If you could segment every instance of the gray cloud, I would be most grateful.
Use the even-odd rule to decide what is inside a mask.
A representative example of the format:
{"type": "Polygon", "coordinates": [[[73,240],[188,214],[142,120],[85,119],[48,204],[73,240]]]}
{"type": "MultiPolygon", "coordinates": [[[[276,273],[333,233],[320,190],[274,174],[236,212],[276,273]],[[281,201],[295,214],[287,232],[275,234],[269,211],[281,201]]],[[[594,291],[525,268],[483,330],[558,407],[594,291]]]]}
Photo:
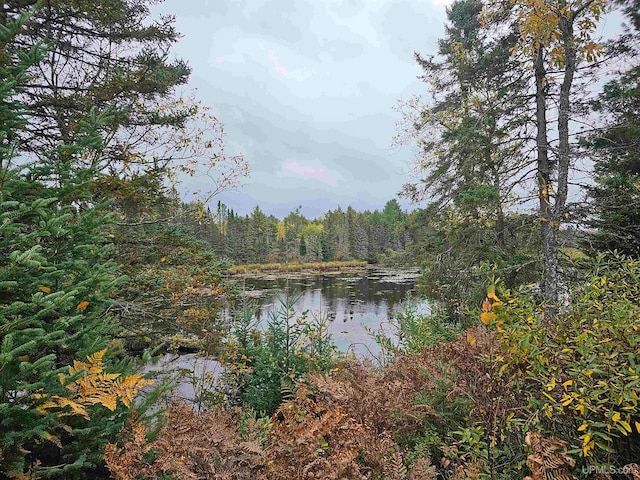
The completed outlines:
{"type": "Polygon", "coordinates": [[[445,19],[444,8],[439,8],[438,15],[434,15],[434,9],[432,5],[426,2],[418,2],[407,0],[401,0],[388,3],[386,7],[376,15],[376,24],[379,25],[389,44],[391,52],[401,59],[411,58],[415,51],[427,53],[423,50],[430,50],[433,54],[437,53],[433,49],[442,32],[445,19]],[[400,24],[404,28],[399,28],[400,24]]]}
{"type": "MultiPolygon", "coordinates": [[[[218,117],[224,123],[230,150],[244,153],[251,166],[252,174],[241,191],[225,194],[220,198],[240,213],[248,213],[258,202],[268,213],[282,213],[303,204],[313,216],[338,205],[364,209],[380,208],[397,193],[408,177],[403,177],[411,152],[391,153],[389,146],[398,117],[392,110],[398,99],[423,89],[416,77],[421,72],[412,59],[413,50],[435,54],[436,40],[443,31],[444,7],[417,0],[388,1],[378,0],[254,0],[247,2],[238,0],[189,2],[166,0],[157,11],[176,14],[176,26],[185,36],[175,47],[175,55],[188,60],[193,69],[192,84],[205,104],[213,106],[218,117]]],[[[189,180],[194,188],[206,188],[202,180],[189,180]]]]}

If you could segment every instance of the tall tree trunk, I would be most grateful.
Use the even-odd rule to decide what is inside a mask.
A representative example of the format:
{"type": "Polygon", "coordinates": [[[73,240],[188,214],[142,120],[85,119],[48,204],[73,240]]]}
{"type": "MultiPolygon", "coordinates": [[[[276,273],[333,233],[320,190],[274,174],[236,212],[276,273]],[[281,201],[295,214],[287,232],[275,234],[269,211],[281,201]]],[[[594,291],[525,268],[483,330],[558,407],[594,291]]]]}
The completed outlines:
{"type": "MultiPolygon", "coordinates": [[[[503,255],[506,251],[505,226],[505,222],[503,206],[503,199],[500,188],[501,186],[501,177],[497,167],[493,171],[493,184],[496,191],[497,197],[495,212],[496,216],[496,223],[495,228],[498,244],[503,255]]],[[[487,150],[486,157],[487,165],[489,165],[491,152],[487,150]]]]}
{"type": "Polygon", "coordinates": [[[557,230],[553,225],[553,212],[551,202],[552,167],[549,158],[549,147],[547,130],[546,105],[547,86],[546,71],[544,62],[545,48],[541,46],[537,51],[534,65],[536,92],[537,156],[537,171],[539,202],[539,214],[542,224],[541,235],[543,254],[544,271],[543,280],[543,292],[545,319],[549,320],[554,318],[557,312],[558,295],[558,261],[557,230]]]}
{"type": "Polygon", "coordinates": [[[553,301],[553,311],[550,311],[552,318],[557,312],[559,293],[558,251],[557,238],[559,228],[564,218],[568,191],[568,175],[571,158],[571,153],[569,137],[570,97],[577,61],[577,54],[573,32],[573,17],[569,18],[560,18],[559,25],[562,35],[564,59],[564,75],[560,90],[558,122],[558,132],[557,177],[555,197],[552,213],[549,224],[549,229],[553,232],[554,246],[554,257],[548,261],[553,261],[553,269],[555,277],[552,281],[553,289],[553,296],[548,299],[553,301]]]}
{"type": "Polygon", "coordinates": [[[573,19],[569,19],[561,18],[559,24],[562,33],[563,47],[565,57],[564,76],[560,91],[559,104],[558,129],[559,138],[558,157],[558,163],[557,167],[558,171],[557,192],[556,200],[554,206],[554,213],[558,222],[562,220],[566,203],[568,191],[568,174],[570,163],[569,123],[570,109],[570,94],[576,68],[577,55],[573,32],[573,19]]]}

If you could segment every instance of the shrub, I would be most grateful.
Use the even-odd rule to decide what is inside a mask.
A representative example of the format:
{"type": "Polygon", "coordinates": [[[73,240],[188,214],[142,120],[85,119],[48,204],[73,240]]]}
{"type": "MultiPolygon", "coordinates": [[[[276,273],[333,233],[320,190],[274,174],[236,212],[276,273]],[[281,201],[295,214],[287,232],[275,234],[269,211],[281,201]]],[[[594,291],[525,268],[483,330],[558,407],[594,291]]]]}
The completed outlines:
{"type": "Polygon", "coordinates": [[[336,350],[328,333],[328,322],[326,318],[314,316],[310,318],[308,310],[296,316],[295,308],[296,298],[278,298],[279,308],[272,311],[268,318],[264,329],[260,328],[251,308],[246,308],[235,318],[230,339],[220,359],[226,368],[225,382],[231,396],[235,397],[261,415],[270,415],[280,403],[283,394],[292,390],[295,382],[309,372],[318,371],[326,371],[331,368],[336,356],[336,350]]]}
{"type": "Polygon", "coordinates": [[[139,416],[133,416],[122,432],[120,441],[105,446],[105,460],[114,478],[118,480],[149,480],[173,478],[181,479],[202,478],[218,478],[230,480],[245,480],[264,479],[264,452],[259,439],[261,429],[260,425],[252,424],[247,434],[241,432],[239,426],[244,424],[240,409],[226,410],[219,408],[196,414],[187,406],[171,408],[167,413],[166,423],[160,430],[155,439],[149,440],[149,432],[139,416]]]}
{"type": "Polygon", "coordinates": [[[517,387],[528,394],[528,416],[522,418],[532,429],[534,425],[546,434],[556,436],[569,442],[569,454],[580,456],[585,463],[601,466],[619,466],[636,460],[640,454],[640,406],[639,402],[640,368],[639,348],[640,344],[640,266],[637,261],[618,255],[606,261],[603,257],[596,258],[590,279],[573,291],[566,306],[553,321],[544,318],[541,307],[535,304],[531,297],[524,295],[514,298],[505,290],[497,294],[492,289],[484,305],[483,321],[494,326],[504,352],[497,360],[504,378],[517,379],[517,387]]]}
{"type": "Polygon", "coordinates": [[[193,345],[213,355],[219,353],[219,349],[226,327],[220,313],[229,287],[220,278],[225,265],[215,259],[202,242],[195,239],[187,230],[170,226],[152,225],[127,225],[114,228],[115,258],[121,272],[126,275],[126,280],[117,290],[110,311],[117,315],[121,328],[119,335],[126,340],[125,345],[135,351],[139,345],[168,343],[174,346],[176,338],[189,339],[193,345]]]}
{"type": "Polygon", "coordinates": [[[403,355],[420,353],[423,347],[434,345],[440,342],[446,342],[454,340],[461,330],[458,326],[448,321],[446,314],[440,311],[437,305],[432,306],[429,313],[420,313],[418,301],[410,299],[402,303],[402,309],[394,314],[390,320],[376,331],[371,332],[381,349],[381,363],[387,363],[398,355],[403,355]]]}

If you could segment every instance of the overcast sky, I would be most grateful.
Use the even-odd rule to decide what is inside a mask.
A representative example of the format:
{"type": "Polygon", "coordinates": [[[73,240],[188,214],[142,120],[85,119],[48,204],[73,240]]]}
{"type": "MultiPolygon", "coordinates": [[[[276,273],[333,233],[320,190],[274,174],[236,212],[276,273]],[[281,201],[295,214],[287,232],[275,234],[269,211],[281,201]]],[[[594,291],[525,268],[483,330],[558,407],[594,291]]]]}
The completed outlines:
{"type": "Polygon", "coordinates": [[[337,207],[351,205],[358,210],[380,208],[411,178],[407,176],[411,154],[409,149],[397,151],[390,147],[399,115],[393,108],[398,100],[425,91],[417,77],[421,71],[413,59],[413,51],[429,54],[435,53],[437,39],[443,35],[446,13],[442,0],[166,0],[153,13],[175,14],[177,28],[184,36],[174,49],[175,55],[188,61],[193,70],[190,84],[204,104],[212,107],[225,126],[229,151],[243,153],[251,168],[251,175],[237,192],[223,194],[219,198],[239,213],[246,214],[258,203],[265,212],[281,217],[301,204],[306,215],[314,217],[337,207]]]}

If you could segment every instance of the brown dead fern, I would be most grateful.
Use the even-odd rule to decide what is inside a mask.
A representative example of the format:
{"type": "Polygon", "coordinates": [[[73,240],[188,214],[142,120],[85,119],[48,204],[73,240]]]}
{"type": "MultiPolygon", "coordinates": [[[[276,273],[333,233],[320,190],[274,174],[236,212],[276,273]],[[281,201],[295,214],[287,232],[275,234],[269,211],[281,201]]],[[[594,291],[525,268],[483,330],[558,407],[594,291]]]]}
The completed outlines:
{"type": "Polygon", "coordinates": [[[623,467],[623,471],[627,473],[626,474],[629,479],[636,480],[640,480],[640,466],[635,463],[631,463],[633,464],[628,464],[623,467]]]}
{"type": "MultiPolygon", "coordinates": [[[[384,408],[391,405],[388,393],[381,397],[384,386],[376,385],[363,374],[363,384],[372,388],[362,389],[362,384],[354,385],[352,373],[346,373],[340,380],[327,376],[311,375],[307,384],[299,384],[295,399],[284,403],[273,418],[273,427],[270,433],[270,446],[267,453],[268,460],[267,464],[269,478],[357,480],[380,477],[395,480],[407,480],[407,471],[399,447],[379,420],[384,417],[384,408]]],[[[372,377],[379,378],[379,374],[372,371],[372,377]]]]}
{"type": "MultiPolygon", "coordinates": [[[[329,395],[312,396],[306,386],[301,384],[298,388],[294,399],[284,403],[273,418],[273,427],[270,433],[270,446],[267,452],[267,463],[269,479],[289,478],[304,479],[338,479],[343,478],[364,479],[356,460],[362,449],[361,437],[364,433],[362,426],[349,416],[344,407],[332,401],[329,395]]],[[[325,382],[325,389],[330,390],[330,386],[325,382]]]]}
{"type": "Polygon", "coordinates": [[[407,469],[404,463],[401,453],[396,451],[389,455],[389,458],[383,469],[384,477],[387,480],[407,480],[407,469]]]}
{"type": "Polygon", "coordinates": [[[568,443],[555,437],[545,437],[538,433],[532,432],[528,432],[525,438],[526,445],[531,448],[532,452],[527,458],[527,465],[532,473],[532,477],[526,477],[526,480],[578,480],[570,471],[575,465],[575,460],[567,455],[567,449],[568,443]]]}
{"type": "Polygon", "coordinates": [[[118,480],[155,480],[170,475],[180,480],[202,479],[221,480],[251,480],[264,478],[263,472],[264,462],[262,445],[258,442],[241,438],[238,431],[240,421],[238,411],[229,411],[218,409],[197,414],[188,407],[184,406],[169,410],[167,414],[167,424],[161,430],[155,441],[147,443],[145,439],[146,431],[141,421],[135,419],[123,433],[122,446],[111,444],[105,448],[105,461],[113,476],[118,480]]]}
{"type": "Polygon", "coordinates": [[[408,476],[408,480],[436,480],[438,476],[438,473],[436,469],[428,458],[420,457],[414,462],[413,466],[409,469],[408,476]]]}

